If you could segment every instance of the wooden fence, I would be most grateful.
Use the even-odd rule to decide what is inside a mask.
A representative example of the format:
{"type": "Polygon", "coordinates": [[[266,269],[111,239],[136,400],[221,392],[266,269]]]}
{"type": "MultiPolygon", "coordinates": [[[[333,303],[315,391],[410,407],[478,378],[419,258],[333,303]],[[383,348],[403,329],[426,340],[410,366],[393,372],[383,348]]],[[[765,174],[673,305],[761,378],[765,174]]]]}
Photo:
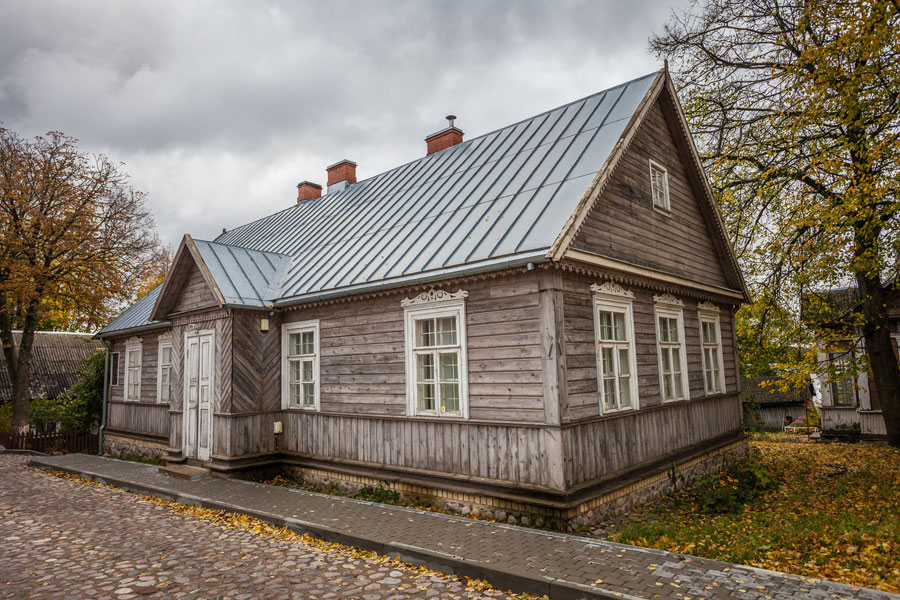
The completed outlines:
{"type": "Polygon", "coordinates": [[[0,432],[0,444],[8,449],[23,450],[30,450],[47,453],[55,452],[80,453],[78,452],[95,454],[99,453],[99,438],[98,434],[69,431],[61,431],[59,432],[30,432],[26,434],[18,434],[7,432],[0,432]]]}

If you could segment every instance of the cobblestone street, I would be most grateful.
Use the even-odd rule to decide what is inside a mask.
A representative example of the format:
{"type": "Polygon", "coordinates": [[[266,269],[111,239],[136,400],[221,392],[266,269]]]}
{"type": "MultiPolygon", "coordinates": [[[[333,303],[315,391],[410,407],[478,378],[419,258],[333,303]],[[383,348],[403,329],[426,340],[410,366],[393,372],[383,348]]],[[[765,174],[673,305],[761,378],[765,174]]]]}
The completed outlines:
{"type": "Polygon", "coordinates": [[[500,592],[471,592],[462,582],[354,557],[352,552],[323,552],[314,546],[289,542],[175,513],[167,507],[132,494],[53,477],[25,466],[27,456],[0,455],[0,598],[231,598],[240,600],[254,598],[359,598],[370,600],[393,598],[474,597],[511,598],[500,592]]]}

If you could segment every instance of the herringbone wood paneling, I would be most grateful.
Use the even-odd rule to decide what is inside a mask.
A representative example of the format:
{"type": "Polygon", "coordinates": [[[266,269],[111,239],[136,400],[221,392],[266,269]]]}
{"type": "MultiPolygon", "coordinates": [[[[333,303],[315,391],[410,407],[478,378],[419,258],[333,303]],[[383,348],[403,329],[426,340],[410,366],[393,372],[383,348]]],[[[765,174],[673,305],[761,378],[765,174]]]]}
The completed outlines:
{"type": "Polygon", "coordinates": [[[233,321],[233,351],[232,355],[233,399],[231,412],[236,413],[276,410],[280,409],[280,321],[276,318],[270,318],[270,328],[268,332],[261,332],[259,326],[260,313],[246,313],[236,312],[233,321]]]}

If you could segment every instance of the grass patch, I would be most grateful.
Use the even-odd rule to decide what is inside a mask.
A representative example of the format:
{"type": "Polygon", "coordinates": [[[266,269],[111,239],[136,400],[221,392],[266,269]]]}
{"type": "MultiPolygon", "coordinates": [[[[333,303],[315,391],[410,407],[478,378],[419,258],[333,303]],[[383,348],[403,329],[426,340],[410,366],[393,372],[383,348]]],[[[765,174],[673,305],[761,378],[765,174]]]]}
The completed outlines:
{"type": "Polygon", "coordinates": [[[900,593],[900,451],[881,444],[829,444],[795,443],[768,436],[751,442],[753,457],[718,477],[701,481],[689,490],[665,496],[633,512],[620,531],[609,538],[614,541],[674,551],[900,593]]]}

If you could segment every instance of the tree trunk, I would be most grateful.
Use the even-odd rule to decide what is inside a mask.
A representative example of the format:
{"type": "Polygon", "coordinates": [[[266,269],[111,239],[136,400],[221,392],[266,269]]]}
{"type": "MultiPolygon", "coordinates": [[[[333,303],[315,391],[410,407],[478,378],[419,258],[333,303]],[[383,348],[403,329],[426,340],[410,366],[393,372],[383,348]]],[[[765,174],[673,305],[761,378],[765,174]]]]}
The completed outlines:
{"type": "Polygon", "coordinates": [[[895,447],[900,447],[900,365],[894,351],[886,305],[887,294],[878,277],[870,277],[863,273],[857,273],[856,277],[862,303],[863,317],[862,331],[866,353],[871,369],[870,384],[876,391],[881,407],[889,444],[895,447]]]}

